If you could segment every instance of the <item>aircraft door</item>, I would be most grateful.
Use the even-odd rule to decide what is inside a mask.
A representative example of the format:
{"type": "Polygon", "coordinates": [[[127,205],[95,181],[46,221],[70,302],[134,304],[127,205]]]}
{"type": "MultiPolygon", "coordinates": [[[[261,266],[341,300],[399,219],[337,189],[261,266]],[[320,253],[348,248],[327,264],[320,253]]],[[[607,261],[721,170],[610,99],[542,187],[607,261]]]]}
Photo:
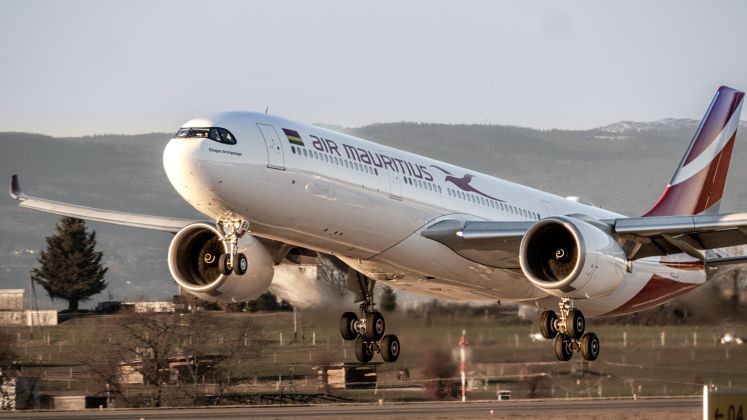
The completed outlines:
{"type": "Polygon", "coordinates": [[[388,170],[387,171],[389,179],[390,191],[390,197],[398,200],[402,200],[402,176],[399,172],[388,170]]]}
{"type": "Polygon", "coordinates": [[[282,143],[274,127],[270,125],[257,123],[257,126],[264,140],[267,149],[268,161],[268,167],[276,169],[284,169],[284,156],[282,143]]]}
{"type": "Polygon", "coordinates": [[[544,208],[546,213],[541,216],[545,217],[555,215],[559,214],[558,213],[556,209],[553,205],[553,204],[545,200],[541,200],[541,202],[544,208]]]}

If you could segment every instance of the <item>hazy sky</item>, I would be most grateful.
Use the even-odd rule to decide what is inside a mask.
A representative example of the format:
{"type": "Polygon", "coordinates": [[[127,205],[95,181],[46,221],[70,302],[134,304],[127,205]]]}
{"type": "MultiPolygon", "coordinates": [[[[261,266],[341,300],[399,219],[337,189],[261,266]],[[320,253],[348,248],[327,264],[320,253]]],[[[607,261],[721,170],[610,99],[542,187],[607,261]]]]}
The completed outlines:
{"type": "Polygon", "coordinates": [[[60,135],[173,131],[188,119],[206,113],[231,109],[264,110],[303,121],[355,126],[378,122],[402,121],[511,124],[541,128],[589,128],[621,120],[653,120],[668,117],[700,118],[718,85],[725,84],[747,90],[747,1],[488,1],[484,2],[390,1],[362,2],[348,1],[18,1],[0,0],[0,131],[29,131],[60,135]]]}

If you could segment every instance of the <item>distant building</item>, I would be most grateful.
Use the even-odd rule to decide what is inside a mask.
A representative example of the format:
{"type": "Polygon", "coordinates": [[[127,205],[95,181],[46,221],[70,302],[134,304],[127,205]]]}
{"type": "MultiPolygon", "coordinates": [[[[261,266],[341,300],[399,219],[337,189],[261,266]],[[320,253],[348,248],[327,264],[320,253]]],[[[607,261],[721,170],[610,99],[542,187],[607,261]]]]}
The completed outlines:
{"type": "Polygon", "coordinates": [[[166,301],[153,301],[149,302],[127,302],[123,304],[127,306],[132,306],[135,313],[174,313],[176,310],[176,305],[174,302],[166,301]]]}
{"type": "Polygon", "coordinates": [[[0,311],[19,311],[23,310],[23,305],[24,289],[2,289],[0,292],[0,311]]]}
{"type": "Polygon", "coordinates": [[[39,326],[58,325],[57,310],[24,310],[23,305],[25,291],[22,289],[0,289],[0,325],[39,326]]]}
{"type": "Polygon", "coordinates": [[[352,389],[358,389],[375,388],[377,383],[377,375],[376,368],[382,363],[370,363],[366,364],[356,363],[342,363],[338,364],[320,366],[314,367],[317,371],[321,386],[325,388],[352,389]]]}

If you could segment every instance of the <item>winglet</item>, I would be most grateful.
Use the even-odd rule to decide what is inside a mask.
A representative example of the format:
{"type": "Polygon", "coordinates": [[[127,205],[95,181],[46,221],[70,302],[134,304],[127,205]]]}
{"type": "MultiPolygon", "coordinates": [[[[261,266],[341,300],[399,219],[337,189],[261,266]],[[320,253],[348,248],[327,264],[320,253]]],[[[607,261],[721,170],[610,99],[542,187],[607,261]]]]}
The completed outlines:
{"type": "Polygon", "coordinates": [[[21,201],[25,200],[25,195],[21,189],[19,184],[18,175],[14,174],[12,177],[10,187],[10,196],[14,199],[21,201]]]}

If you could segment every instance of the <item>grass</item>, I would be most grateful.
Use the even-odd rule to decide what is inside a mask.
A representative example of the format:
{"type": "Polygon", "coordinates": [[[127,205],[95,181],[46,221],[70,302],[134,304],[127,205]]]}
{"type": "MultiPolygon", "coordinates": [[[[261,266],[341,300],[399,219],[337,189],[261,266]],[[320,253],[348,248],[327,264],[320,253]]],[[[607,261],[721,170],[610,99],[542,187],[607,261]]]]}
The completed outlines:
{"type": "MultiPolygon", "coordinates": [[[[425,397],[416,388],[424,383],[423,361],[428,353],[437,350],[456,352],[462,330],[466,330],[468,345],[467,370],[471,385],[470,398],[495,398],[497,388],[511,390],[514,398],[533,397],[590,397],[690,395],[702,392],[702,384],[714,384],[723,387],[747,388],[747,346],[718,344],[718,338],[726,331],[740,332],[747,329],[747,322],[712,326],[668,326],[664,327],[603,325],[595,326],[592,319],[587,327],[601,338],[602,348],[599,360],[591,363],[583,362],[578,354],[571,362],[558,362],[553,353],[551,342],[531,339],[529,335],[538,331],[533,324],[509,316],[466,318],[447,316],[408,316],[402,313],[387,314],[387,332],[397,334],[402,343],[402,355],[397,363],[379,366],[379,389],[362,391],[334,391],[345,396],[360,399],[417,399],[425,397]],[[397,372],[405,369],[410,371],[410,381],[397,380],[397,372]]],[[[326,311],[305,311],[300,314],[299,330],[293,331],[293,313],[229,314],[211,314],[212,345],[219,351],[221,339],[229,339],[247,318],[257,327],[245,344],[261,349],[258,355],[234,376],[248,378],[238,391],[257,392],[289,391],[312,392],[319,388],[314,367],[323,364],[355,360],[353,342],[343,342],[338,331],[339,314],[326,311]]],[[[109,334],[116,323],[117,316],[95,316],[68,321],[58,326],[40,328],[6,327],[15,340],[14,347],[25,365],[23,373],[40,376],[43,380],[43,392],[58,393],[91,392],[85,370],[77,364],[78,345],[92,339],[91,334],[109,334]]]]}

